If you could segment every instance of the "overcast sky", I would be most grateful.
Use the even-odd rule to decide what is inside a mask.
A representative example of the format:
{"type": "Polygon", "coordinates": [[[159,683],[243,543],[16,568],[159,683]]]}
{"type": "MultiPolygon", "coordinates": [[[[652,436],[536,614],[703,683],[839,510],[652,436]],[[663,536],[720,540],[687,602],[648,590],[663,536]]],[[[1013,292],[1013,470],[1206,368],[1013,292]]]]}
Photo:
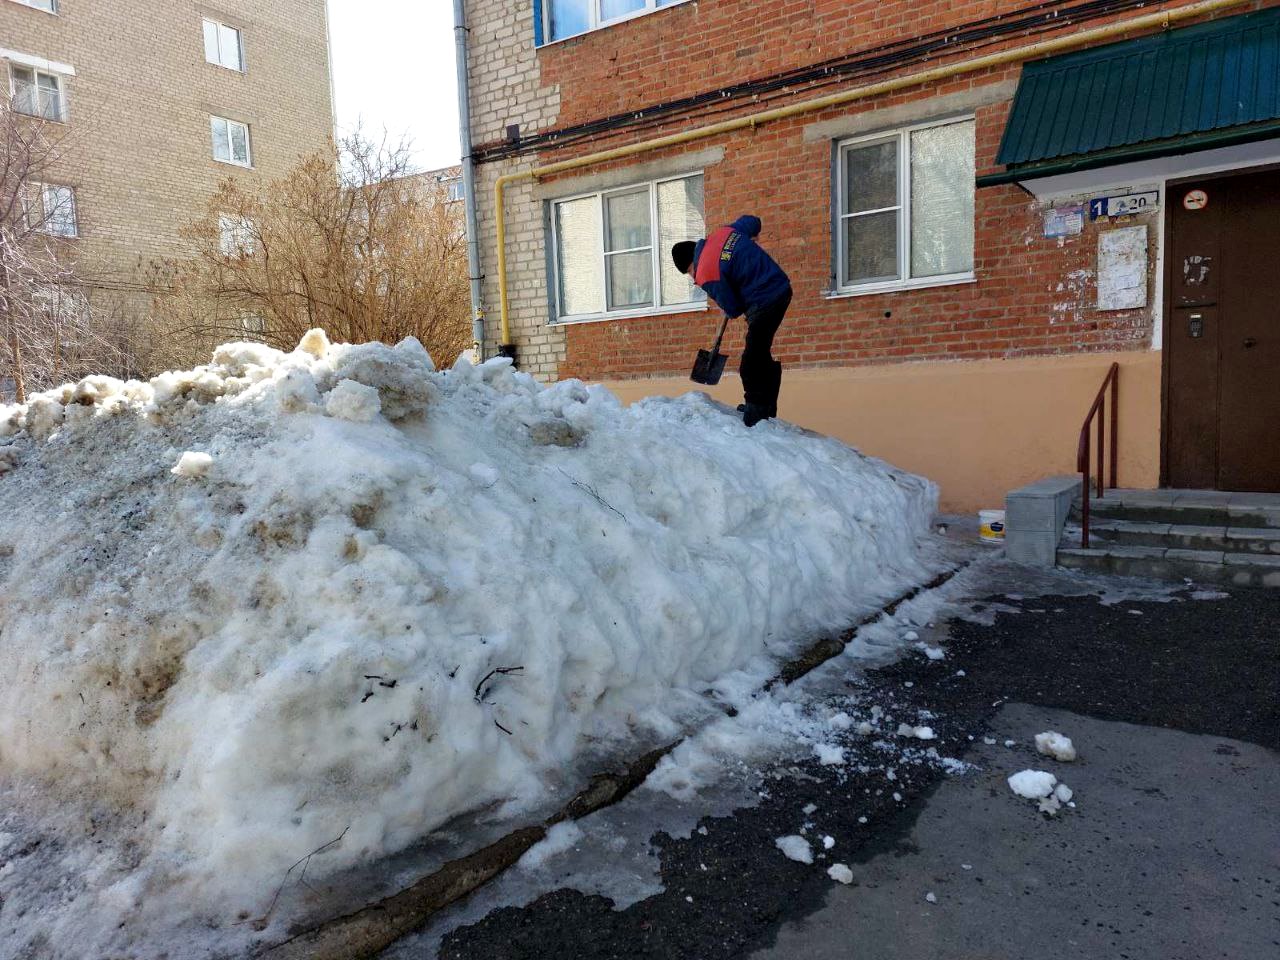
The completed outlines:
{"type": "Polygon", "coordinates": [[[362,121],[367,132],[380,134],[384,128],[394,139],[406,134],[413,141],[416,161],[424,170],[444,167],[459,162],[452,6],[447,0],[329,0],[331,48],[336,113],[340,131],[362,121]]]}

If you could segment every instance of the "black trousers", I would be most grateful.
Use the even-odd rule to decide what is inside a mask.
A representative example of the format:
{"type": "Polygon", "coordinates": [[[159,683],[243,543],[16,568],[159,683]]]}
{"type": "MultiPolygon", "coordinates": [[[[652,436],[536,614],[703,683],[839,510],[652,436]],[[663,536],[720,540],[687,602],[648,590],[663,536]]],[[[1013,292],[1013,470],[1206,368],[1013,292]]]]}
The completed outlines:
{"type": "Polygon", "coordinates": [[[792,294],[789,289],[782,297],[762,307],[749,309],[746,314],[747,326],[744,350],[739,368],[744,390],[744,401],[762,408],[775,416],[781,381],[782,365],[772,357],[771,349],[775,335],[783,320],[792,298],[792,294]]]}

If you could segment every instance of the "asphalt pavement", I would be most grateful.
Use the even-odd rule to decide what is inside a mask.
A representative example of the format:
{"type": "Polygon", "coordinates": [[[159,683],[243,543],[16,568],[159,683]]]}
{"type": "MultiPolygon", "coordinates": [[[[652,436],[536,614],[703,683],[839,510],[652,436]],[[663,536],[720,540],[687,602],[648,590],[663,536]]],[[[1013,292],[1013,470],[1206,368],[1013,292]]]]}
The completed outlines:
{"type": "Polygon", "coordinates": [[[889,791],[870,745],[839,771],[808,760],[773,785],[759,804],[707,819],[687,839],[656,835],[663,891],[619,910],[606,898],[565,887],[522,907],[505,907],[448,934],[439,948],[442,958],[788,958],[862,960],[913,958],[1123,957],[1162,960],[1280,957],[1280,822],[1277,818],[1280,754],[1280,592],[1238,591],[1216,599],[1193,599],[1190,586],[1175,601],[1104,603],[1098,596],[991,597],[988,602],[1010,608],[988,626],[962,620],[945,625],[946,666],[915,656],[847,680],[864,703],[881,703],[898,714],[927,710],[940,740],[972,766],[962,777],[925,765],[904,769],[889,791]],[[1050,819],[1007,789],[1008,773],[1028,767],[1051,770],[1075,791],[1075,806],[1050,819]],[[781,857],[774,840],[796,830],[797,810],[812,803],[813,834],[840,837],[839,847],[811,866],[781,857]],[[1031,739],[1044,729],[1059,729],[1078,743],[1081,760],[1062,764],[1035,755],[1031,739]],[[838,858],[855,873],[848,887],[832,882],[824,866],[838,858]]]}

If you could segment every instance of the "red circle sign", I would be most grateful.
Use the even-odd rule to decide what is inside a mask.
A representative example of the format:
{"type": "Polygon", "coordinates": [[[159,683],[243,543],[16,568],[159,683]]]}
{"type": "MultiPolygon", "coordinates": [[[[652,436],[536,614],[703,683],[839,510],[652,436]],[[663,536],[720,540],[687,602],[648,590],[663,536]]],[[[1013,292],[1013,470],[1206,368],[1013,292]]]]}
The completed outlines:
{"type": "Polygon", "coordinates": [[[1205,208],[1208,203],[1208,195],[1204,190],[1198,189],[1194,189],[1186,193],[1183,199],[1183,205],[1186,210],[1199,210],[1205,208]]]}

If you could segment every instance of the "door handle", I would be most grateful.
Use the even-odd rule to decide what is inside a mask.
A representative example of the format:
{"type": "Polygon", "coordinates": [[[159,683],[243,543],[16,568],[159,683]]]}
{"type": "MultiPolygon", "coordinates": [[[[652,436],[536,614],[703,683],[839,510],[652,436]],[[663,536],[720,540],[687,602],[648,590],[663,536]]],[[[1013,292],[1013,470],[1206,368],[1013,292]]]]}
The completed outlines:
{"type": "Polygon", "coordinates": [[[1256,346],[1257,342],[1256,338],[1250,337],[1246,337],[1243,342],[1244,349],[1250,349],[1256,346]]]}

